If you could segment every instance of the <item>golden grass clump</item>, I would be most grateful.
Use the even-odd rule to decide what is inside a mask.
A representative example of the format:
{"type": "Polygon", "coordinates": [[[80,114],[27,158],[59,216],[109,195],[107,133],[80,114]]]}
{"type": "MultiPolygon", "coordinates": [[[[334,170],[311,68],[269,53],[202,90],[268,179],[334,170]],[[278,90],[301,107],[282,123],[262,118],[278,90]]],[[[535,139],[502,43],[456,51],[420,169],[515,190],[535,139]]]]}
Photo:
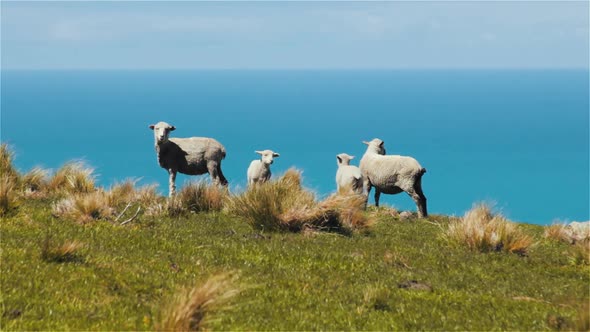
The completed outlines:
{"type": "Polygon", "coordinates": [[[577,244],[586,242],[590,242],[590,227],[585,223],[573,222],[569,224],[555,224],[546,227],[544,233],[544,237],[546,238],[563,242],[570,244],[577,244]]]}
{"type": "Polygon", "coordinates": [[[81,243],[75,240],[73,241],[66,241],[62,243],[57,245],[47,236],[45,240],[41,246],[41,257],[44,261],[61,263],[64,262],[71,262],[80,260],[81,258],[79,255],[79,249],[83,247],[81,243]]]}
{"type": "Polygon", "coordinates": [[[19,177],[19,173],[14,167],[12,162],[14,157],[14,153],[6,143],[2,143],[0,146],[0,174],[9,177],[13,178],[16,182],[19,177]]]}
{"type": "Polygon", "coordinates": [[[545,227],[544,233],[544,237],[546,238],[565,242],[570,243],[570,237],[565,224],[554,224],[549,226],[545,227]]]}
{"type": "Polygon", "coordinates": [[[161,331],[200,331],[206,329],[207,324],[213,319],[212,315],[216,311],[223,310],[223,306],[233,297],[239,293],[239,289],[231,285],[236,281],[226,274],[221,274],[212,277],[202,284],[189,289],[184,289],[178,292],[173,301],[168,307],[164,309],[161,322],[156,328],[161,331]]]}
{"type": "Polygon", "coordinates": [[[28,197],[33,197],[42,196],[46,193],[48,185],[48,171],[44,169],[39,167],[35,167],[21,177],[21,185],[24,190],[25,195],[28,197]]]}
{"type": "Polygon", "coordinates": [[[149,185],[145,185],[137,189],[135,195],[135,200],[140,203],[146,206],[146,207],[155,204],[159,201],[161,197],[157,192],[157,184],[151,184],[149,185]]]}
{"type": "Polygon", "coordinates": [[[521,232],[515,223],[511,222],[499,214],[493,214],[489,206],[484,204],[480,204],[475,206],[466,213],[464,217],[450,222],[448,227],[445,232],[446,237],[455,242],[463,244],[471,249],[484,252],[497,251],[503,251],[525,255],[527,251],[533,243],[532,237],[521,232]]]}
{"type": "Polygon", "coordinates": [[[155,207],[160,206],[161,197],[157,194],[155,185],[149,185],[136,189],[134,180],[127,180],[123,182],[113,185],[109,191],[105,191],[101,188],[88,193],[69,193],[62,199],[53,205],[53,214],[58,217],[63,217],[72,219],[83,224],[96,220],[105,220],[113,222],[117,222],[124,217],[127,219],[131,216],[131,220],[135,219],[141,211],[149,211],[155,207]]]}
{"type": "Polygon", "coordinates": [[[337,195],[332,196],[321,202],[316,202],[314,193],[304,189],[301,185],[301,172],[295,169],[290,169],[281,177],[263,184],[251,187],[245,192],[230,199],[229,206],[230,212],[245,219],[253,228],[268,231],[291,231],[298,232],[310,228],[315,229],[348,232],[369,226],[369,222],[363,211],[365,204],[364,196],[356,195],[343,196],[337,195]]]}
{"type": "Polygon", "coordinates": [[[117,206],[121,205],[125,203],[130,203],[136,200],[137,192],[136,193],[135,183],[138,181],[128,179],[123,182],[117,183],[112,186],[108,192],[108,200],[110,206],[117,206]]]}
{"type": "Polygon", "coordinates": [[[94,169],[89,167],[84,163],[80,161],[75,162],[70,162],[66,164],[57,171],[49,181],[48,186],[49,190],[53,192],[82,193],[87,193],[92,192],[95,188],[94,169]]]}
{"type": "Polygon", "coordinates": [[[365,230],[373,224],[372,219],[368,219],[364,211],[366,204],[366,199],[364,195],[353,194],[349,195],[333,195],[322,201],[318,205],[318,209],[326,215],[335,215],[337,219],[335,222],[337,228],[342,228],[348,231],[365,230]]]}
{"type": "Polygon", "coordinates": [[[16,207],[18,202],[18,190],[19,174],[12,164],[13,156],[14,156],[13,152],[5,142],[0,145],[0,216],[3,216],[16,207]]]}
{"type": "Polygon", "coordinates": [[[169,216],[173,217],[183,215],[190,213],[221,211],[224,207],[229,194],[226,188],[204,182],[205,181],[200,181],[186,184],[175,196],[171,197],[163,208],[169,216]]]}
{"type": "Polygon", "coordinates": [[[303,189],[301,185],[301,172],[295,169],[289,169],[284,175],[279,178],[260,185],[253,186],[241,194],[231,197],[229,204],[229,209],[231,213],[244,218],[246,222],[256,229],[267,231],[294,230],[298,231],[302,226],[299,221],[302,216],[307,219],[308,214],[313,213],[312,209],[316,206],[315,195],[311,192],[303,189]]]}
{"type": "Polygon", "coordinates": [[[108,192],[108,197],[109,205],[114,208],[123,206],[126,204],[131,204],[138,203],[146,208],[151,205],[158,203],[161,197],[158,194],[156,189],[157,185],[153,184],[151,185],[147,185],[137,188],[136,186],[137,180],[129,180],[113,185],[108,192]]]}
{"type": "Polygon", "coordinates": [[[18,202],[17,195],[15,179],[14,177],[8,174],[2,173],[0,176],[0,216],[3,216],[16,207],[18,202]]]}
{"type": "Polygon", "coordinates": [[[101,190],[96,191],[91,193],[73,194],[59,201],[53,205],[53,214],[59,217],[63,217],[70,218],[81,224],[85,224],[91,221],[110,218],[114,214],[114,210],[110,204],[110,199],[108,194],[101,190]]]}
{"type": "Polygon", "coordinates": [[[194,212],[198,212],[221,211],[228,196],[228,193],[225,187],[209,184],[203,181],[191,183],[183,187],[177,195],[185,208],[189,211],[194,212]]]}

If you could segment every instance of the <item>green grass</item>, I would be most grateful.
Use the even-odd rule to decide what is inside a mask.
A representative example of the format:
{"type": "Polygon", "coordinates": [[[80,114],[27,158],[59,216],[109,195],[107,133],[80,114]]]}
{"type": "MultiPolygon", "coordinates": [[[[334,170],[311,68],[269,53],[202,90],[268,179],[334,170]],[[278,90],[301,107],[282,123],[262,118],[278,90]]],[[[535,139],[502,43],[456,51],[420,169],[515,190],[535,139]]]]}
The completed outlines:
{"type": "Polygon", "coordinates": [[[173,200],[160,197],[153,186],[137,188],[132,180],[105,189],[95,187],[91,169],[79,163],[68,163],[50,178],[41,168],[22,175],[12,167],[12,154],[4,144],[0,148],[1,187],[0,198],[0,330],[8,330],[418,330],[589,330],[590,287],[589,240],[571,244],[547,227],[510,223],[486,210],[471,220],[432,215],[427,219],[400,219],[397,211],[385,207],[362,210],[365,201],[356,197],[332,196],[320,202],[300,185],[300,175],[295,169],[264,186],[235,195],[201,183],[186,185],[173,200]],[[475,236],[483,229],[490,230],[480,238],[475,236]]]}
{"type": "Polygon", "coordinates": [[[577,329],[587,325],[588,315],[583,318],[590,296],[590,266],[573,262],[569,255],[570,244],[543,238],[543,226],[519,225],[521,230],[532,237],[536,243],[523,257],[505,252],[480,253],[452,243],[442,234],[449,220],[443,216],[433,216],[428,220],[400,221],[385,209],[373,210],[368,215],[375,219],[371,231],[346,235],[325,232],[283,233],[261,233],[239,217],[229,216],[222,212],[188,214],[175,217],[142,215],[124,226],[100,220],[85,224],[52,215],[52,204],[57,197],[22,200],[16,211],[2,218],[0,225],[1,255],[0,322],[2,330],[153,330],[166,321],[166,308],[170,308],[179,291],[204,284],[213,276],[228,273],[236,275],[231,286],[240,291],[220,307],[208,312],[207,329],[218,330],[528,330],[577,329]],[[430,286],[431,291],[398,287],[412,280],[430,286]],[[75,251],[61,258],[62,246],[75,242],[75,251]]]}

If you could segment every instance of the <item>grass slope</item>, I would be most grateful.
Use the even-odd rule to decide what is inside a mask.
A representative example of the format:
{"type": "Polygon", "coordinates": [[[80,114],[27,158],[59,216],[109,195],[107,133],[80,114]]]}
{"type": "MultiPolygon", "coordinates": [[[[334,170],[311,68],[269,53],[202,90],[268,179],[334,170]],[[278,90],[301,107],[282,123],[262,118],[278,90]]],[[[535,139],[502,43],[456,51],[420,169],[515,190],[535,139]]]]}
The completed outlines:
{"type": "Polygon", "coordinates": [[[385,209],[371,211],[376,220],[370,231],[348,235],[313,231],[300,233],[259,233],[239,217],[229,216],[221,212],[183,214],[177,217],[144,215],[123,226],[103,221],[81,224],[52,215],[52,200],[42,198],[22,201],[16,210],[3,216],[0,225],[1,254],[0,327],[4,330],[154,330],[165,320],[163,316],[179,291],[206,282],[212,275],[229,274],[239,292],[227,300],[227,304],[209,309],[205,328],[216,330],[518,330],[587,329],[590,279],[588,264],[573,264],[567,253],[570,248],[568,244],[543,238],[543,226],[518,225],[537,242],[525,257],[504,252],[481,253],[452,243],[441,234],[449,219],[441,216],[423,220],[400,221],[385,209]],[[54,252],[65,251],[61,258],[54,252]]]}

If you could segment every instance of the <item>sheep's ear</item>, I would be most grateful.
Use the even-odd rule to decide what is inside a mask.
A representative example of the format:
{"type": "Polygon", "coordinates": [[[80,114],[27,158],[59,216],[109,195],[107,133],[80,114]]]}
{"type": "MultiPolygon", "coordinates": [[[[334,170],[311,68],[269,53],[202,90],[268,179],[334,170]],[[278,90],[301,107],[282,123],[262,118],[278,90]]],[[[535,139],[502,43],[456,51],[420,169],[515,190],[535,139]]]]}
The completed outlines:
{"type": "Polygon", "coordinates": [[[369,142],[365,141],[362,141],[363,144],[368,145],[369,145],[369,142]]]}
{"type": "Polygon", "coordinates": [[[280,157],[280,154],[278,153],[273,153],[273,157],[280,157]]]}
{"type": "Polygon", "coordinates": [[[351,160],[355,158],[355,156],[349,156],[350,161],[351,160]]]}
{"type": "Polygon", "coordinates": [[[384,143],[384,141],[382,141],[379,146],[382,147],[383,147],[384,143]]]}
{"type": "Polygon", "coordinates": [[[254,152],[260,155],[264,154],[261,152],[263,151],[256,151],[254,152]]]}
{"type": "Polygon", "coordinates": [[[336,156],[337,159],[339,163],[342,163],[342,160],[340,156],[336,156]]]}
{"type": "Polygon", "coordinates": [[[149,127],[152,131],[155,127],[155,125],[151,124],[153,125],[149,125],[149,127]]]}
{"type": "Polygon", "coordinates": [[[175,126],[171,126],[169,129],[171,131],[173,131],[177,128],[175,126]]]}

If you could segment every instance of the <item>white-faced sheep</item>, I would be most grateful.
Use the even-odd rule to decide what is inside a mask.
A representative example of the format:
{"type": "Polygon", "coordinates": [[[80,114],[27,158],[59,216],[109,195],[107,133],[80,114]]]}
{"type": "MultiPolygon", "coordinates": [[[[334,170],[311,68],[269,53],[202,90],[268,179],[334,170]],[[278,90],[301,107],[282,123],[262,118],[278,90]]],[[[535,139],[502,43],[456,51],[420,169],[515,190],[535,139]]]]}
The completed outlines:
{"type": "Polygon", "coordinates": [[[336,175],[337,192],[341,194],[351,193],[362,194],[363,190],[363,180],[361,172],[359,168],[355,166],[350,165],[350,161],[355,157],[344,153],[336,155],[338,168],[336,175]]]}
{"type": "Polygon", "coordinates": [[[165,122],[159,122],[148,127],[154,131],[155,145],[156,152],[159,165],[168,171],[169,175],[169,195],[173,196],[176,188],[175,181],[177,172],[189,175],[199,175],[208,173],[215,184],[227,185],[227,181],[222,172],[221,167],[221,161],[226,157],[226,151],[223,145],[213,138],[200,137],[180,138],[169,138],[169,133],[177,128],[165,122]]]}
{"type": "Polygon", "coordinates": [[[281,156],[278,154],[271,150],[265,150],[261,151],[254,151],[262,157],[258,160],[254,160],[251,162],[247,171],[247,177],[249,186],[256,184],[263,183],[270,179],[271,175],[270,166],[273,162],[275,158],[281,156]]]}
{"type": "Polygon", "coordinates": [[[380,193],[391,194],[396,194],[404,191],[413,199],[417,206],[419,217],[427,217],[427,209],[426,198],[422,190],[421,183],[422,177],[426,170],[414,158],[405,156],[393,155],[385,155],[384,142],[377,138],[369,142],[362,142],[368,146],[366,151],[360,162],[360,168],[364,179],[363,184],[363,192],[368,196],[372,187],[375,187],[375,205],[379,206],[380,193]]]}

